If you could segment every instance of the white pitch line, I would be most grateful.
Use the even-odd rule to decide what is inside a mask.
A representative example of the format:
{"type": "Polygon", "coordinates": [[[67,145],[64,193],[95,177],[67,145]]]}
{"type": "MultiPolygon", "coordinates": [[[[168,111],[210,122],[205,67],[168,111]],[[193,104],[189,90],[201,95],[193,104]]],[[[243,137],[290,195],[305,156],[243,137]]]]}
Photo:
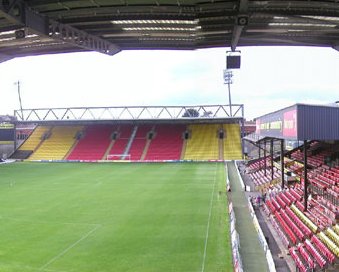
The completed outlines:
{"type": "Polygon", "coordinates": [[[52,258],[45,264],[39,268],[39,271],[41,271],[45,270],[45,268],[59,258],[65,254],[74,247],[78,244],[85,239],[94,232],[100,227],[102,226],[98,224],[91,230],[84,235],[78,240],[66,248],[61,252],[57,255],[52,258]]]}
{"type": "Polygon", "coordinates": [[[209,232],[210,222],[211,214],[213,203],[214,195],[216,180],[217,168],[217,164],[216,164],[214,177],[214,181],[212,193],[210,203],[210,205],[208,219],[206,233],[205,241],[204,250],[203,258],[202,267],[201,271],[204,272],[205,266],[205,261],[207,252],[207,248],[209,232]]]}

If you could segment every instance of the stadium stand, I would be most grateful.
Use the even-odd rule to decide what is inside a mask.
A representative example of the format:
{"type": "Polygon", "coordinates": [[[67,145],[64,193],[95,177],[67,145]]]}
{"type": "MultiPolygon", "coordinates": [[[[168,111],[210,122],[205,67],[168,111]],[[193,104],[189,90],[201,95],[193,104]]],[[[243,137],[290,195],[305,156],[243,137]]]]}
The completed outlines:
{"type": "MultiPolygon", "coordinates": [[[[283,190],[277,193],[269,193],[268,198],[263,205],[266,215],[270,217],[270,221],[275,229],[279,229],[277,233],[281,233],[280,238],[289,251],[297,267],[302,271],[317,271],[323,268],[336,265],[336,261],[339,256],[338,239],[338,235],[334,232],[335,227],[331,227],[335,221],[327,222],[327,225],[320,225],[316,217],[311,217],[309,212],[304,212],[297,207],[300,202],[296,199],[302,197],[298,188],[283,190]],[[297,198],[293,196],[295,194],[297,198]],[[279,223],[274,223],[276,221],[279,223]]],[[[314,205],[319,202],[313,202],[314,205]]],[[[316,206],[317,210],[320,207],[316,206]]]]}
{"type": "MultiPolygon", "coordinates": [[[[309,143],[307,151],[308,156],[308,178],[310,183],[309,187],[311,194],[307,202],[307,210],[305,210],[304,203],[304,180],[303,153],[302,149],[297,148],[286,154],[290,157],[284,157],[284,161],[286,170],[292,173],[295,178],[282,189],[279,183],[281,179],[281,174],[279,168],[276,176],[277,182],[264,178],[263,173],[265,166],[267,167],[266,171],[270,174],[271,162],[271,157],[260,158],[247,164],[246,170],[246,174],[252,181],[265,195],[265,201],[263,205],[263,209],[273,227],[279,234],[279,238],[284,246],[288,249],[298,271],[337,271],[339,263],[339,255],[338,216],[338,200],[339,174],[337,146],[314,141],[309,143]],[[266,186],[260,186],[263,182],[266,186]]],[[[275,159],[274,166],[274,170],[279,163],[280,156],[275,159]]]]}
{"type": "Polygon", "coordinates": [[[112,139],[112,134],[115,128],[111,125],[90,125],[85,129],[84,133],[83,138],[81,138],[67,158],[69,160],[100,160],[105,159],[104,156],[110,144],[112,139]]]}
{"type": "Polygon", "coordinates": [[[273,167],[273,181],[272,179],[271,168],[270,170],[271,161],[270,157],[265,157],[267,158],[261,158],[250,162],[247,167],[247,171],[253,182],[257,190],[260,190],[264,188],[268,188],[270,185],[274,185],[278,182],[281,175],[281,171],[277,167],[273,167]]]}
{"type": "MultiPolygon", "coordinates": [[[[309,148],[307,149],[308,159],[308,165],[311,167],[316,168],[321,166],[325,164],[326,163],[326,159],[331,158],[332,155],[339,151],[339,146],[333,145],[329,145],[325,143],[316,141],[314,141],[309,144],[309,148]]],[[[303,151],[300,149],[295,149],[290,153],[291,158],[301,162],[303,162],[303,151]]]]}
{"type": "Polygon", "coordinates": [[[239,124],[225,124],[224,123],[223,128],[225,132],[225,136],[223,140],[224,146],[223,144],[224,155],[224,159],[227,160],[238,160],[242,158],[242,149],[241,145],[240,128],[239,124]]]}
{"type": "Polygon", "coordinates": [[[217,124],[203,124],[201,125],[189,125],[188,129],[191,133],[191,137],[187,141],[186,149],[184,159],[187,160],[217,160],[220,158],[218,132],[221,126],[217,124]]]}
{"type": "Polygon", "coordinates": [[[192,124],[188,126],[184,124],[166,124],[150,125],[142,124],[138,125],[126,124],[112,125],[114,124],[93,124],[85,126],[56,126],[52,127],[44,126],[38,126],[31,135],[18,150],[24,150],[21,159],[28,158],[32,160],[60,160],[60,159],[89,161],[90,160],[127,160],[145,161],[168,160],[218,160],[241,159],[241,146],[239,125],[205,124],[192,124]],[[226,136],[224,140],[221,132],[226,136]]]}
{"type": "Polygon", "coordinates": [[[81,131],[84,128],[81,126],[54,126],[50,131],[48,136],[41,144],[34,153],[30,156],[29,160],[61,160],[65,158],[65,157],[76,141],[75,137],[77,132],[81,131]]]}
{"type": "Polygon", "coordinates": [[[185,131],[186,127],[185,125],[173,125],[167,124],[169,125],[158,125],[155,129],[155,133],[151,142],[149,148],[145,157],[145,160],[179,160],[180,158],[183,146],[183,135],[185,131]]]}

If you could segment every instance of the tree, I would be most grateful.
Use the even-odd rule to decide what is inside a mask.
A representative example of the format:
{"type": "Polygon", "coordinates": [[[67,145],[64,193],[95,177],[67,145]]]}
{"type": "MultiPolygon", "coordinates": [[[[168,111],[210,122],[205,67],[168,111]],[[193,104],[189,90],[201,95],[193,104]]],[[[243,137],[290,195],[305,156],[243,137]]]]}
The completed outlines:
{"type": "Polygon", "coordinates": [[[212,117],[210,116],[214,113],[211,111],[205,111],[202,116],[203,117],[208,117],[206,118],[212,117]]]}
{"type": "Polygon", "coordinates": [[[196,109],[192,108],[190,108],[186,110],[182,117],[192,117],[194,118],[199,117],[199,113],[196,109]]]}

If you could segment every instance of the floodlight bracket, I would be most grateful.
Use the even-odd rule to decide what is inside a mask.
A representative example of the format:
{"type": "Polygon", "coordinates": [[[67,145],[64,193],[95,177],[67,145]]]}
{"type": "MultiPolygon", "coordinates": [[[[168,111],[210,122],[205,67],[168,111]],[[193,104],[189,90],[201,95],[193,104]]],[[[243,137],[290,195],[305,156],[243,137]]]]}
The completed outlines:
{"type": "Polygon", "coordinates": [[[242,14],[244,15],[238,15],[236,19],[236,24],[239,26],[247,26],[248,24],[249,19],[248,15],[246,15],[242,14]]]}
{"type": "Polygon", "coordinates": [[[231,44],[232,51],[236,51],[235,50],[239,42],[240,37],[244,27],[247,26],[249,21],[248,10],[249,1],[247,0],[239,0],[238,7],[238,13],[235,17],[234,28],[233,28],[231,44]]]}

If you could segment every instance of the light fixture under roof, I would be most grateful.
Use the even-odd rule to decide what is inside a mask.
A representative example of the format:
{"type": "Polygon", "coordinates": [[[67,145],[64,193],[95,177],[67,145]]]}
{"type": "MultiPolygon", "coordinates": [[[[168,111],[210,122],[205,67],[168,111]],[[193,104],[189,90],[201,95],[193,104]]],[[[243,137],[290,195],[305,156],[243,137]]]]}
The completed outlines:
{"type": "Polygon", "coordinates": [[[335,17],[323,16],[308,16],[304,15],[299,17],[305,18],[317,20],[330,21],[339,21],[339,17],[335,17]]]}
{"type": "Polygon", "coordinates": [[[273,22],[275,23],[270,23],[267,25],[272,26],[288,26],[305,27],[320,27],[329,28],[333,28],[337,26],[336,24],[323,24],[305,23],[279,23],[273,22]]]}
{"type": "Polygon", "coordinates": [[[195,38],[173,37],[142,37],[138,39],[142,41],[166,41],[183,42],[192,42],[196,40],[195,38]]]}
{"type": "Polygon", "coordinates": [[[274,16],[273,19],[276,20],[288,20],[288,17],[276,16],[274,16]]]}
{"type": "Polygon", "coordinates": [[[181,24],[194,25],[198,24],[198,20],[115,20],[110,22],[113,24],[120,25],[133,24],[137,24],[135,25],[142,24],[164,24],[162,25],[171,24],[181,24]]]}
{"type": "Polygon", "coordinates": [[[202,27],[192,27],[188,28],[180,27],[158,27],[154,26],[156,27],[123,27],[122,29],[126,31],[181,31],[192,32],[197,30],[201,28],[202,27]]]}
{"type": "Polygon", "coordinates": [[[15,31],[13,29],[12,31],[8,31],[0,32],[0,36],[10,35],[14,35],[15,31]]]}

